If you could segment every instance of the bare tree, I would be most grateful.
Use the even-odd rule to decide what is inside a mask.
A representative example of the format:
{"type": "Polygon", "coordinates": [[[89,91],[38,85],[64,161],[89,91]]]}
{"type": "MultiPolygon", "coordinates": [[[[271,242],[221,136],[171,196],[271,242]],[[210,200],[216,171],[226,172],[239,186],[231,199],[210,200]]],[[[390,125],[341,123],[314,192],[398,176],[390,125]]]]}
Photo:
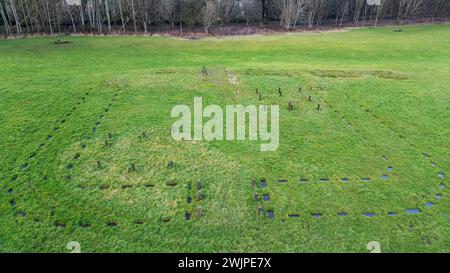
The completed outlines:
{"type": "Polygon", "coordinates": [[[221,25],[228,23],[232,14],[233,10],[237,4],[237,0],[215,0],[216,10],[216,14],[217,18],[216,19],[220,22],[220,26],[221,25]]]}
{"type": "Polygon", "coordinates": [[[26,15],[25,11],[24,0],[18,0],[18,1],[20,5],[20,10],[22,13],[22,18],[28,33],[30,32],[30,27],[28,21],[28,17],[26,15]]]}
{"type": "Polygon", "coordinates": [[[21,23],[18,16],[14,1],[13,0],[9,0],[9,6],[11,10],[12,14],[14,18],[17,34],[21,34],[22,32],[21,27],[21,23]]]}
{"type": "Polygon", "coordinates": [[[12,35],[11,30],[10,24],[8,19],[7,18],[5,13],[4,10],[2,2],[0,0],[0,14],[3,20],[4,25],[6,33],[6,36],[8,36],[12,35]]]}
{"type": "Polygon", "coordinates": [[[77,32],[76,27],[75,21],[71,11],[71,7],[68,2],[64,1],[63,0],[63,4],[67,13],[68,13],[72,24],[73,30],[73,32],[77,32]]]}
{"type": "Polygon", "coordinates": [[[213,0],[206,0],[205,6],[203,8],[203,18],[204,30],[205,34],[209,34],[209,29],[213,23],[216,17],[217,7],[216,2],[213,0]]]}
{"type": "Polygon", "coordinates": [[[104,0],[104,4],[106,17],[107,19],[109,33],[110,32],[112,31],[111,23],[110,12],[109,6],[109,2],[108,0],[104,0]]]}
{"type": "Polygon", "coordinates": [[[431,7],[432,20],[434,21],[436,17],[445,17],[446,13],[448,13],[448,12],[450,8],[450,1],[446,0],[427,0],[430,2],[428,3],[431,7]]]}
{"type": "Polygon", "coordinates": [[[380,5],[376,5],[376,10],[375,21],[374,25],[377,26],[380,19],[384,18],[384,15],[388,1],[389,0],[380,0],[380,5]]]}
{"type": "Polygon", "coordinates": [[[289,30],[295,27],[298,20],[303,13],[305,9],[305,0],[278,0],[278,4],[281,11],[280,22],[280,23],[285,29],[289,30]]]}
{"type": "Polygon", "coordinates": [[[350,4],[350,0],[341,0],[343,1],[337,0],[336,9],[336,15],[335,24],[337,25],[339,19],[339,26],[342,27],[344,18],[348,15],[349,6],[350,4]]]}
{"type": "Polygon", "coordinates": [[[361,14],[362,9],[366,1],[367,0],[353,0],[355,1],[354,3],[353,20],[355,24],[355,26],[358,26],[359,21],[361,14]]]}
{"type": "Polygon", "coordinates": [[[404,20],[411,16],[414,16],[420,7],[423,3],[423,0],[398,0],[398,14],[397,19],[399,23],[399,24],[403,24],[404,20]]]}
{"type": "Polygon", "coordinates": [[[50,33],[53,35],[52,21],[51,19],[50,10],[49,3],[48,1],[50,0],[45,0],[46,10],[48,21],[50,33]]]}
{"type": "Polygon", "coordinates": [[[124,19],[122,4],[122,0],[117,0],[118,2],[119,11],[120,15],[121,23],[121,29],[122,31],[126,31],[126,27],[124,19]]]}
{"type": "Polygon", "coordinates": [[[316,21],[316,25],[318,26],[326,13],[324,11],[326,7],[326,1],[328,0],[307,0],[306,3],[306,12],[305,12],[308,24],[308,28],[312,28],[316,21]]]}
{"type": "Polygon", "coordinates": [[[261,8],[258,7],[261,3],[261,1],[257,0],[242,0],[241,2],[240,0],[241,15],[244,19],[247,25],[251,22],[249,21],[255,21],[262,16],[261,13],[261,8]]]}

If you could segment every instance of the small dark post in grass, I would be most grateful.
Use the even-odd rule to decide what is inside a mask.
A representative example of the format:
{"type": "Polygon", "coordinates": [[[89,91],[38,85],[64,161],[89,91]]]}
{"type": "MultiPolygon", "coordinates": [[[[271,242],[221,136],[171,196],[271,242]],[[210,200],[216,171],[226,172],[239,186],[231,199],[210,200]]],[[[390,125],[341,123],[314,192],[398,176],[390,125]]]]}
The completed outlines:
{"type": "Polygon", "coordinates": [[[259,205],[258,210],[258,214],[261,216],[265,215],[264,214],[264,210],[262,206],[263,205],[259,205]]]}
{"type": "Polygon", "coordinates": [[[319,111],[321,106],[319,105],[321,104],[318,104],[317,109],[319,111]]]}
{"type": "Polygon", "coordinates": [[[197,181],[196,185],[196,189],[199,190],[201,190],[202,186],[202,185],[201,181],[197,181]]]}
{"type": "Polygon", "coordinates": [[[17,216],[18,215],[22,217],[25,217],[26,215],[26,211],[25,210],[21,210],[17,212],[17,216]]]}
{"type": "Polygon", "coordinates": [[[279,87],[278,91],[280,98],[282,96],[282,92],[280,87],[279,87]]]}
{"type": "Polygon", "coordinates": [[[259,201],[259,196],[257,192],[255,192],[254,195],[254,199],[255,201],[259,201]]]}
{"type": "Polygon", "coordinates": [[[289,112],[292,111],[293,111],[293,105],[290,101],[288,107],[289,112]]]}
{"type": "Polygon", "coordinates": [[[101,163],[98,159],[96,162],[97,163],[97,167],[100,168],[101,168],[101,163]]]}
{"type": "Polygon", "coordinates": [[[109,140],[110,139],[112,138],[112,133],[108,133],[109,140]]]}
{"type": "Polygon", "coordinates": [[[203,196],[201,192],[200,191],[197,195],[197,201],[201,201],[203,198],[203,196]]]}
{"type": "Polygon", "coordinates": [[[260,89],[256,88],[256,94],[259,94],[259,90],[260,89]]]}
{"type": "Polygon", "coordinates": [[[135,163],[132,163],[131,167],[131,171],[134,172],[136,171],[135,163]]]}
{"type": "Polygon", "coordinates": [[[302,87],[299,87],[299,92],[302,92],[302,87]]]}
{"type": "Polygon", "coordinates": [[[262,98],[262,95],[260,93],[259,95],[259,99],[261,102],[262,98]]]}
{"type": "Polygon", "coordinates": [[[166,166],[169,168],[174,168],[174,162],[173,161],[169,161],[168,165],[166,166]]]}

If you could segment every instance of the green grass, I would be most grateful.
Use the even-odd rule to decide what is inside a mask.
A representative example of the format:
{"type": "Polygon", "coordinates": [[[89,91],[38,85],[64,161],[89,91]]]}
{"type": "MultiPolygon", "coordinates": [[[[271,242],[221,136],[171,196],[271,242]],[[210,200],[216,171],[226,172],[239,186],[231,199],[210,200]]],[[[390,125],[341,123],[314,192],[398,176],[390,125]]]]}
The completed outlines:
{"type": "Polygon", "coordinates": [[[450,252],[450,208],[449,204],[450,150],[450,25],[404,27],[401,33],[394,32],[393,28],[361,29],[347,32],[223,38],[194,41],[154,37],[61,37],[71,44],[53,45],[54,37],[0,41],[0,252],[67,252],[66,245],[69,241],[79,241],[83,252],[368,252],[366,246],[369,241],[379,241],[383,252],[450,252]],[[170,135],[172,107],[178,104],[192,105],[194,96],[202,96],[205,104],[278,104],[281,109],[279,150],[261,154],[258,142],[174,142],[170,135]],[[253,192],[270,195],[270,202],[261,201],[265,210],[274,210],[275,219],[258,215],[258,203],[253,200],[253,192]],[[267,179],[267,188],[251,188],[251,179],[267,179]],[[196,180],[202,180],[202,201],[195,200],[196,180]],[[200,72],[204,64],[211,73],[204,79],[200,72]],[[418,207],[422,213],[411,215],[404,211],[418,207]],[[261,103],[254,91],[257,87],[264,95],[261,103]],[[289,102],[295,104],[293,113],[286,110],[289,102]],[[183,217],[187,210],[194,216],[188,221],[183,217]],[[185,202],[188,194],[194,199],[192,205],[185,202]],[[166,167],[169,161],[175,162],[175,168],[166,167]],[[278,87],[283,89],[283,97],[277,95],[278,87]],[[318,219],[311,217],[315,212],[323,215],[318,219]],[[348,213],[346,217],[336,216],[341,211],[348,213]],[[363,216],[367,212],[376,213],[374,217],[363,216]],[[350,178],[348,184],[339,180],[344,177],[350,178]],[[236,76],[237,84],[230,82],[231,76],[236,76]],[[289,183],[278,183],[278,179],[288,179],[289,183]],[[434,202],[434,207],[426,207],[426,202],[434,202]],[[298,214],[299,218],[289,218],[288,214],[298,214]],[[135,173],[130,170],[132,163],[137,167],[135,173]],[[385,174],[389,175],[387,181],[379,178],[385,174]],[[322,178],[328,178],[331,182],[318,182],[322,178]],[[396,212],[398,216],[387,216],[388,212],[396,212]],[[300,184],[300,177],[309,180],[300,184]],[[319,102],[322,111],[315,110],[319,102]],[[360,181],[369,176],[371,181],[360,181]]]}

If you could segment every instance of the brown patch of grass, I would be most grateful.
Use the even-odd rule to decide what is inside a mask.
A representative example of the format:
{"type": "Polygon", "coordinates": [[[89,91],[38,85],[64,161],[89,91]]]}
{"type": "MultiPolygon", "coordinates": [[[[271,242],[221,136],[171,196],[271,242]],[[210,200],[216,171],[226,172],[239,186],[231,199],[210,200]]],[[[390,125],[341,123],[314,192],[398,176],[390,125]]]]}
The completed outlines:
{"type": "Polygon", "coordinates": [[[406,75],[398,72],[381,70],[312,70],[308,72],[315,76],[327,78],[361,78],[369,76],[386,79],[404,80],[410,78],[406,75]]]}

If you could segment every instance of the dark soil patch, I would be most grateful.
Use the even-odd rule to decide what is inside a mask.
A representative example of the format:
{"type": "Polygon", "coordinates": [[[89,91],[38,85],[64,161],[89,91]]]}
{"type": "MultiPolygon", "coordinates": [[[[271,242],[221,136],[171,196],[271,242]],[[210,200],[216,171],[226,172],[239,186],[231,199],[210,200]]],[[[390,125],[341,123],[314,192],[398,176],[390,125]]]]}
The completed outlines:
{"type": "Polygon", "coordinates": [[[408,79],[408,76],[397,72],[381,70],[312,70],[308,72],[315,76],[327,78],[352,78],[356,79],[364,77],[369,76],[386,79],[403,80],[408,79]]]}

